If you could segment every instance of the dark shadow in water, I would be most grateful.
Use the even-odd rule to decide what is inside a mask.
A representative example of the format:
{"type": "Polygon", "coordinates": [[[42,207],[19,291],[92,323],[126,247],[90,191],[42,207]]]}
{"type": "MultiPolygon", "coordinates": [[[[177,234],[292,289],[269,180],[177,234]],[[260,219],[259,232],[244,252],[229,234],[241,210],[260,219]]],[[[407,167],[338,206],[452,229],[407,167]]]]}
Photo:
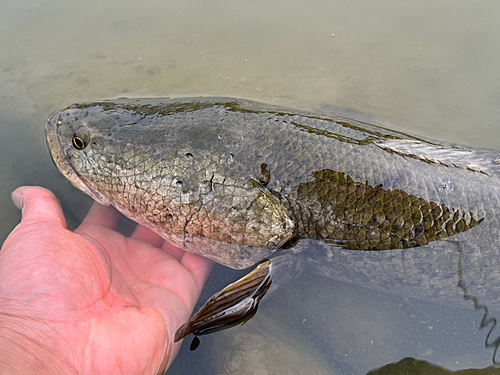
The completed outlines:
{"type": "Polygon", "coordinates": [[[396,363],[392,363],[375,370],[368,372],[367,375],[423,375],[421,374],[430,375],[445,375],[449,374],[460,375],[495,375],[500,374],[500,369],[492,367],[481,369],[470,369],[455,371],[451,371],[433,364],[425,361],[407,357],[396,363]]]}

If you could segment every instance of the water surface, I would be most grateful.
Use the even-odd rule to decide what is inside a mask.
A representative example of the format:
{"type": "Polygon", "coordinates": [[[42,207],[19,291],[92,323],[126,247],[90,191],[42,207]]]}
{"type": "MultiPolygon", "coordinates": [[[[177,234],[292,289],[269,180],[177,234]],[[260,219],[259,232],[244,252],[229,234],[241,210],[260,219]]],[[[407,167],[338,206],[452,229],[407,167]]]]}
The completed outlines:
{"type": "MultiPolygon", "coordinates": [[[[439,1],[402,2],[397,0],[365,1],[246,1],[154,0],[143,2],[124,0],[70,2],[58,0],[0,0],[0,161],[0,241],[4,240],[21,217],[10,201],[10,192],[19,185],[36,184],[51,188],[61,200],[70,223],[74,228],[90,206],[92,200],[70,186],[51,163],[43,136],[43,126],[50,113],[74,102],[126,96],[215,95],[242,97],[300,108],[339,112],[411,133],[476,146],[500,148],[500,74],[499,23],[500,3],[494,0],[469,2],[439,1]]],[[[313,373],[361,374],[410,355],[452,369],[490,366],[493,349],[484,348],[485,332],[478,329],[483,313],[376,292],[310,275],[291,284],[262,308],[256,318],[241,328],[205,338],[199,350],[191,354],[185,345],[170,374],[289,373],[300,364],[313,373]],[[258,346],[272,354],[265,356],[258,346]]],[[[235,278],[237,273],[217,267],[208,284],[205,297],[235,278]]]]}

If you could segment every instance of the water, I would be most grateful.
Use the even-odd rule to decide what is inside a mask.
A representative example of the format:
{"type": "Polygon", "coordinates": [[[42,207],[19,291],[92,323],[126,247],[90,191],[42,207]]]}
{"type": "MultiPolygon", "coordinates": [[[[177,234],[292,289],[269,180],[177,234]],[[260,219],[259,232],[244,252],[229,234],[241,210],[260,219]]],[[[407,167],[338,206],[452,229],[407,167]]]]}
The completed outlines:
{"type": "MultiPolygon", "coordinates": [[[[105,1],[66,2],[58,0],[0,0],[0,129],[0,241],[4,240],[21,217],[10,201],[10,192],[19,185],[34,184],[50,187],[61,200],[70,225],[74,227],[85,214],[92,201],[70,186],[51,163],[43,136],[43,126],[50,113],[74,102],[124,96],[219,95],[249,98],[304,109],[332,110],[342,108],[344,113],[418,135],[476,146],[499,148],[500,88],[499,3],[493,0],[472,2],[440,1],[401,2],[396,0],[366,1],[223,1],[105,1]]],[[[204,338],[200,348],[192,354],[185,345],[169,374],[292,373],[308,370],[312,373],[361,374],[410,355],[452,369],[490,366],[493,349],[484,348],[486,332],[478,329],[483,313],[394,296],[308,275],[292,283],[260,309],[259,314],[244,327],[204,338]]],[[[213,273],[204,297],[236,278],[236,273],[219,267],[213,273]]]]}

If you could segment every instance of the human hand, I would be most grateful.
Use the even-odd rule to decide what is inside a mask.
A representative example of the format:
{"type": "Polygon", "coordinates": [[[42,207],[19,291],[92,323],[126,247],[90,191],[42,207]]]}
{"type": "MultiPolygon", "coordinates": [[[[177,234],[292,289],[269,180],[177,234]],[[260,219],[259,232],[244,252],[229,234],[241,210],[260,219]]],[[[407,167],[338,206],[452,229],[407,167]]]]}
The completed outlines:
{"type": "Polygon", "coordinates": [[[59,202],[49,190],[38,187],[21,187],[12,193],[14,203],[22,209],[22,221],[7,238],[0,253],[0,367],[1,373],[30,374],[163,374],[177,354],[180,345],[173,342],[175,330],[188,320],[211,268],[213,262],[174,247],[146,228],[139,225],[129,239],[116,231],[120,214],[113,208],[94,204],[84,221],[74,232],[68,230],[59,202]]]}

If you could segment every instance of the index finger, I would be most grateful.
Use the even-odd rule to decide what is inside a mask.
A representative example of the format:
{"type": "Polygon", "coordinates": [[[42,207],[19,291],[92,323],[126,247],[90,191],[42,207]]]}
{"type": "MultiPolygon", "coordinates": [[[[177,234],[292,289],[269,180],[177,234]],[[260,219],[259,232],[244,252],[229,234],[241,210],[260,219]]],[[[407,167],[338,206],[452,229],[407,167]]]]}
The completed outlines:
{"type": "Polygon", "coordinates": [[[112,206],[104,206],[96,202],[95,201],[89,212],[83,221],[80,226],[89,225],[93,225],[102,226],[114,230],[118,228],[120,221],[120,213],[112,206]]]}

